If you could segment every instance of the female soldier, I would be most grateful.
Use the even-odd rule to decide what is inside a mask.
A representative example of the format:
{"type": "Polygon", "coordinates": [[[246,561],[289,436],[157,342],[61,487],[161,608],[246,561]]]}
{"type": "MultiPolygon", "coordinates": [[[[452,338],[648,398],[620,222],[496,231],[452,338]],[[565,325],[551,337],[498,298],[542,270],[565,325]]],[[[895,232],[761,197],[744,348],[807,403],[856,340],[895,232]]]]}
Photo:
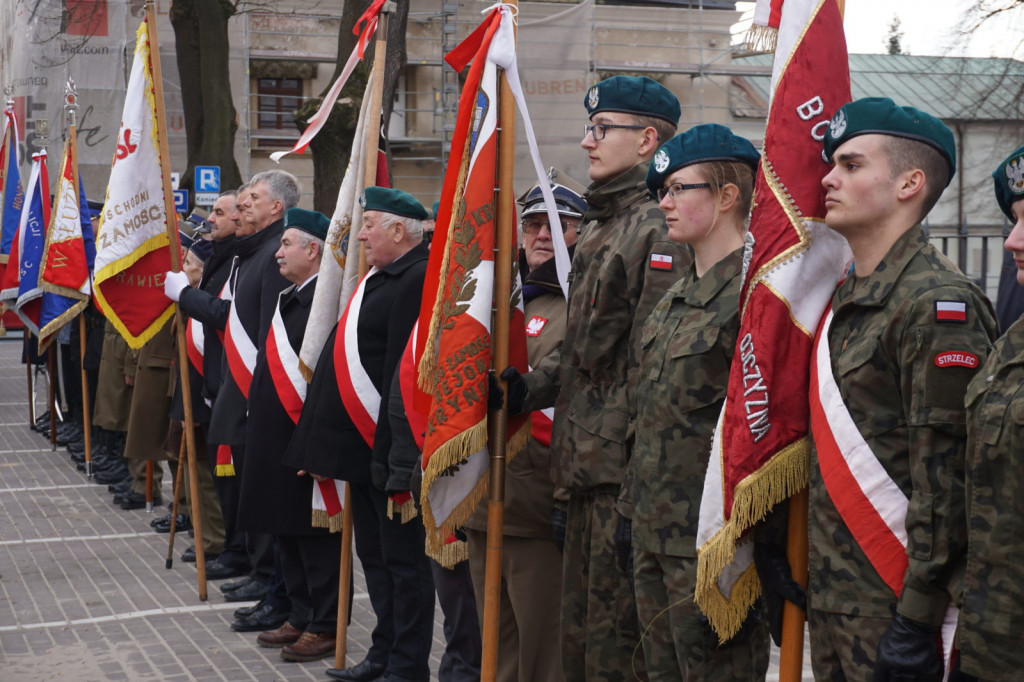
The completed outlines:
{"type": "Polygon", "coordinates": [[[763,680],[767,669],[769,652],[767,627],[754,617],[735,638],[720,646],[693,600],[697,568],[696,538],[699,509],[713,432],[724,400],[739,327],[738,308],[745,236],[759,154],[751,143],[718,124],[699,125],[669,140],[656,154],[647,174],[647,186],[660,200],[671,240],[689,244],[695,258],[687,274],[667,291],[646,322],[640,339],[636,393],[637,413],[635,444],[620,498],[620,512],[632,522],[632,552],[637,607],[643,632],[642,642],[650,680],[763,680]]]}
{"type": "MultiPolygon", "coordinates": [[[[1020,627],[1024,612],[1024,499],[1022,473],[1024,462],[1024,319],[1019,319],[1005,332],[967,388],[966,503],[968,538],[963,600],[958,623],[958,642],[962,680],[980,679],[994,682],[1019,680],[1024,663],[1024,628],[1020,627]]],[[[1024,285],[1024,147],[1019,148],[999,165],[993,175],[997,200],[1002,210],[1014,224],[1004,246],[1014,256],[1018,284],[1024,285]]]]}

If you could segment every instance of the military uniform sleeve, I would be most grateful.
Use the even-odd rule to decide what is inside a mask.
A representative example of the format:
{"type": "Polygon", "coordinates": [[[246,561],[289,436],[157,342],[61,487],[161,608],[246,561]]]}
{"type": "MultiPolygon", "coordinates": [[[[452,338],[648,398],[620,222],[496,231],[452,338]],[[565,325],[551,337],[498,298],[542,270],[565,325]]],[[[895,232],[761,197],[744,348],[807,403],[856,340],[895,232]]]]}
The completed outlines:
{"type": "Polygon", "coordinates": [[[226,326],[230,309],[230,301],[224,300],[206,291],[190,287],[186,287],[181,293],[179,301],[179,306],[183,313],[206,325],[209,325],[223,332],[226,326]]]}
{"type": "Polygon", "coordinates": [[[897,609],[905,617],[938,630],[948,605],[956,568],[966,550],[964,479],[966,436],[964,397],[968,383],[984,361],[998,327],[990,303],[979,293],[965,287],[946,286],[933,289],[914,302],[900,341],[900,382],[909,435],[909,471],[912,488],[906,519],[908,565],[897,609]],[[941,310],[966,311],[963,320],[955,313],[944,320],[941,310]]]}
{"type": "Polygon", "coordinates": [[[554,406],[560,387],[560,377],[561,351],[559,347],[547,355],[528,373],[524,377],[527,388],[527,393],[524,405],[524,413],[554,406]]]}

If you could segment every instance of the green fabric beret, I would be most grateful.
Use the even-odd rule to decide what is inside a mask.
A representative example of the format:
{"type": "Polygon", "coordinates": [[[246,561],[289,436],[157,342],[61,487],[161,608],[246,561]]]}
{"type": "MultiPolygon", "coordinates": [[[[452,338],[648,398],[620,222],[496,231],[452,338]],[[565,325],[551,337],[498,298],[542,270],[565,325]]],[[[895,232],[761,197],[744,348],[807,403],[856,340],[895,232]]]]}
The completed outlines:
{"type": "Polygon", "coordinates": [[[996,200],[1004,213],[1013,223],[1014,219],[1010,206],[1017,201],[1024,200],[1024,145],[1016,150],[1001,163],[992,174],[994,180],[996,200]]]}
{"type": "Polygon", "coordinates": [[[365,188],[359,200],[360,205],[364,211],[374,210],[423,221],[430,215],[420,202],[411,195],[403,191],[396,189],[373,186],[365,188]]]}
{"type": "Polygon", "coordinates": [[[657,190],[663,187],[666,179],[676,170],[692,164],[715,161],[737,161],[750,166],[755,173],[760,161],[760,154],[751,142],[745,138],[735,135],[728,127],[718,124],[701,124],[675,136],[658,149],[648,169],[646,183],[652,195],[657,196],[657,190]]]}
{"type": "Polygon", "coordinates": [[[948,185],[956,171],[956,144],[952,131],[935,116],[909,106],[898,106],[890,98],[864,98],[845,104],[835,115],[825,133],[824,148],[826,156],[831,160],[836,149],[846,141],[859,135],[878,134],[907,138],[925,143],[939,151],[949,164],[948,185]]]}
{"type": "Polygon", "coordinates": [[[433,202],[431,211],[432,211],[431,217],[436,221],[439,213],[440,200],[433,202]]]}
{"type": "Polygon", "coordinates": [[[326,240],[328,231],[330,226],[330,219],[320,212],[307,210],[299,208],[291,208],[286,211],[284,224],[285,228],[295,228],[308,233],[322,240],[326,240]]]}
{"type": "Polygon", "coordinates": [[[681,114],[681,110],[678,98],[669,90],[649,77],[614,76],[599,82],[589,89],[584,99],[589,116],[605,111],[657,117],[677,125],[681,114]]]}

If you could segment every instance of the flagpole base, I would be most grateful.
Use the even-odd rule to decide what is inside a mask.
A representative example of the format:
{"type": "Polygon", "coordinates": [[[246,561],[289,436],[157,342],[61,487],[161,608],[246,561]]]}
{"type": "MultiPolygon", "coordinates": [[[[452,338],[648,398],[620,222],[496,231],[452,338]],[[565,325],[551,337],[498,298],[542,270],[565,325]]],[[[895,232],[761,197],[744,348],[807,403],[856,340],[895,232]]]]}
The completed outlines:
{"type": "Polygon", "coordinates": [[[93,476],[92,466],[92,462],[90,461],[85,463],[85,467],[86,477],[88,478],[92,478],[93,476]]]}
{"type": "Polygon", "coordinates": [[[146,510],[145,508],[146,513],[153,513],[154,507],[153,502],[151,501],[147,501],[146,504],[146,510]]]}

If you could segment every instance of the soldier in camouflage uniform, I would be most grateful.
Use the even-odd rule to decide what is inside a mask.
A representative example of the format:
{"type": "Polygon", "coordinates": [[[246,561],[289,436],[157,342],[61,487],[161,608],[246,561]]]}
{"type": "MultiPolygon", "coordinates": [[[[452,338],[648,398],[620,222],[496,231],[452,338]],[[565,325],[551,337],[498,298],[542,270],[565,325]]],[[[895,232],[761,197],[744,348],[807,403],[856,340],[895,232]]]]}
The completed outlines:
{"type": "Polygon", "coordinates": [[[754,175],[760,156],[752,144],[721,125],[707,123],[676,136],[658,150],[648,171],[647,185],[659,197],[672,240],[691,245],[694,262],[657,305],[642,328],[638,353],[635,442],[619,502],[620,511],[630,522],[634,570],[636,598],[647,670],[650,681],[709,680],[763,680],[768,667],[769,645],[767,624],[755,614],[738,636],[721,645],[694,601],[697,567],[696,537],[700,504],[713,434],[724,400],[738,333],[744,240],[753,191],[754,175]]]}
{"type": "Polygon", "coordinates": [[[563,669],[566,681],[645,679],[634,598],[628,578],[616,565],[613,536],[621,518],[615,509],[632,438],[634,374],[629,354],[651,309],[686,269],[691,259],[686,248],[668,240],[663,216],[646,188],[646,170],[659,145],[674,135],[681,109],[673,93],[649,78],[616,76],[592,86],[584,100],[591,119],[581,144],[588,154],[591,184],[585,197],[589,207],[572,262],[566,336],[559,361],[546,364],[523,379],[509,370],[502,374],[509,382],[511,411],[538,409],[556,405],[551,450],[557,485],[569,491],[563,562],[561,637],[563,669]]]}
{"type": "MultiPolygon", "coordinates": [[[[1017,320],[996,344],[987,361],[968,386],[966,397],[968,438],[966,472],[966,500],[968,539],[963,598],[959,621],[958,643],[963,679],[1009,682],[1020,679],[1024,665],[1024,631],[1019,624],[1024,607],[1024,498],[1020,493],[1022,469],[1024,465],[1024,320],[1017,320]]],[[[1014,256],[1017,283],[1024,286],[1024,146],[1002,162],[993,174],[999,206],[1015,224],[1004,246],[1014,256]]]]}
{"type": "MultiPolygon", "coordinates": [[[[817,680],[942,680],[942,656],[937,636],[951,600],[953,571],[965,548],[966,533],[963,488],[965,431],[964,392],[997,332],[995,317],[989,301],[950,261],[930,245],[921,223],[955,173],[955,142],[950,129],[929,114],[876,97],[847,104],[835,115],[826,134],[825,153],[836,165],[822,181],[826,192],[827,225],[847,239],[854,255],[854,269],[833,295],[834,318],[826,336],[832,372],[841,399],[866,448],[851,457],[885,476],[887,490],[897,490],[883,501],[904,504],[905,550],[891,542],[879,555],[869,554],[873,540],[860,529],[876,530],[869,515],[843,515],[839,509],[858,503],[848,486],[828,485],[833,469],[822,470],[821,459],[833,450],[817,422],[811,462],[809,532],[810,545],[809,616],[812,666],[817,680]]],[[[862,483],[864,475],[850,465],[855,482],[862,483]]],[[[881,535],[899,541],[895,530],[881,535]]],[[[877,487],[864,493],[877,496],[877,487]]]]}

